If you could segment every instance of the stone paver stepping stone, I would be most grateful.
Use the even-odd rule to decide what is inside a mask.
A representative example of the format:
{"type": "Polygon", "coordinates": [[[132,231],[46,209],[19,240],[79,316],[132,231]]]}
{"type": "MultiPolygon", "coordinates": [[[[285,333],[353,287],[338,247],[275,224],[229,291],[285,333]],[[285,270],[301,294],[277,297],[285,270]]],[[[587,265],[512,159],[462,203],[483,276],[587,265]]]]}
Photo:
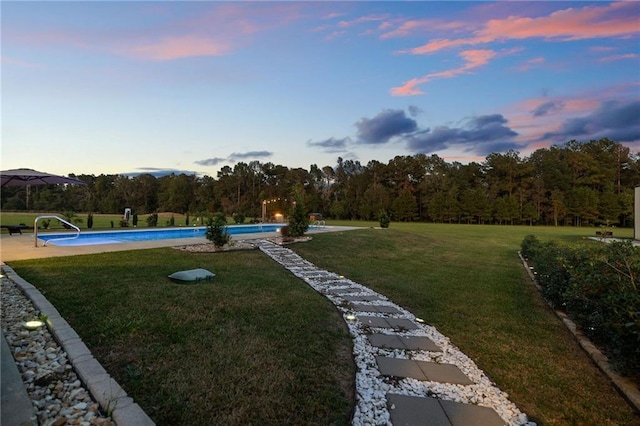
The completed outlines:
{"type": "Polygon", "coordinates": [[[397,335],[390,335],[378,333],[367,336],[367,337],[372,346],[381,348],[398,349],[406,349],[403,343],[397,335]]]}
{"type": "Polygon", "coordinates": [[[429,380],[438,382],[460,384],[464,385],[473,384],[473,382],[454,364],[442,364],[423,361],[415,361],[419,366],[429,380]]]}
{"type": "Polygon", "coordinates": [[[399,318],[388,318],[369,316],[357,316],[357,319],[365,325],[372,327],[397,329],[412,330],[420,328],[416,324],[411,321],[407,319],[399,318]]]}
{"type": "Polygon", "coordinates": [[[381,374],[387,376],[391,376],[407,378],[412,378],[423,381],[429,381],[422,370],[415,361],[411,360],[377,356],[376,360],[381,374]]]}
{"type": "Polygon", "coordinates": [[[382,313],[397,314],[401,314],[402,312],[396,308],[391,306],[378,305],[377,307],[376,305],[377,312],[382,313]]]}
{"type": "Polygon", "coordinates": [[[398,318],[386,318],[385,320],[387,321],[391,328],[395,329],[414,330],[419,328],[415,323],[410,320],[406,319],[398,318]]]}
{"type": "Polygon", "coordinates": [[[440,404],[444,409],[453,426],[463,425],[486,426],[498,426],[505,425],[505,423],[493,408],[460,403],[452,401],[447,401],[441,400],[440,404]]]}
{"type": "Polygon", "coordinates": [[[352,302],[351,306],[354,311],[361,312],[377,312],[374,305],[357,304],[353,303],[352,302]]]}
{"type": "Polygon", "coordinates": [[[394,314],[402,314],[402,312],[396,308],[392,306],[378,305],[370,305],[366,304],[352,303],[351,305],[353,310],[360,312],[372,312],[394,314]]]}
{"type": "Polygon", "coordinates": [[[407,426],[429,425],[436,426],[502,426],[506,424],[492,408],[449,401],[438,400],[433,398],[402,395],[388,393],[387,398],[391,421],[394,426],[402,425],[407,426]]]}
{"type": "Polygon", "coordinates": [[[357,315],[359,316],[356,316],[359,321],[365,325],[372,326],[370,327],[386,328],[390,328],[390,325],[386,322],[385,318],[380,317],[368,316],[363,316],[357,315]]]}
{"type": "Polygon", "coordinates": [[[345,288],[333,288],[328,290],[327,293],[336,294],[340,295],[341,294],[345,294],[362,292],[362,289],[354,287],[347,287],[345,288]]]}
{"type": "Polygon", "coordinates": [[[369,342],[374,346],[384,348],[414,350],[422,350],[434,352],[440,352],[442,351],[432,340],[427,337],[419,336],[405,336],[391,335],[376,333],[368,336],[369,342]]]}
{"type": "Polygon", "coordinates": [[[348,301],[379,301],[384,300],[378,296],[374,295],[360,295],[354,296],[356,295],[352,295],[348,296],[344,296],[344,299],[348,301]]]}
{"type": "Polygon", "coordinates": [[[378,356],[376,359],[381,374],[389,376],[412,378],[423,381],[436,381],[436,382],[468,385],[473,383],[458,367],[452,364],[441,364],[429,362],[378,356]]]}
{"type": "Polygon", "coordinates": [[[408,350],[422,350],[434,352],[442,352],[441,348],[436,345],[432,340],[427,337],[419,336],[399,336],[402,341],[408,350]]]}

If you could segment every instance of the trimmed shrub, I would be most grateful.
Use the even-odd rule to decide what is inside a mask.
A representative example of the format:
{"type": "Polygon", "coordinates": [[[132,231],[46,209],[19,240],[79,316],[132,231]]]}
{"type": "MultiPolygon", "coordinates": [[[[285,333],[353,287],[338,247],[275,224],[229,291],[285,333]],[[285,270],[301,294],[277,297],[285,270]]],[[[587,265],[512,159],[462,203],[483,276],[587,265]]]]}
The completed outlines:
{"type": "Polygon", "coordinates": [[[226,217],[223,212],[219,212],[212,216],[207,219],[207,223],[206,238],[213,243],[216,248],[221,248],[230,241],[230,236],[226,228],[227,220],[226,222],[226,217]]]}
{"type": "Polygon", "coordinates": [[[386,210],[382,209],[380,211],[378,215],[379,223],[381,228],[389,228],[390,221],[390,217],[386,210]]]}
{"type": "Polygon", "coordinates": [[[527,235],[521,244],[521,253],[523,257],[528,258],[533,257],[536,250],[540,245],[540,241],[538,239],[535,235],[527,235]]]}
{"type": "Polygon", "coordinates": [[[88,229],[92,229],[93,225],[93,214],[91,213],[90,212],[87,216],[87,227],[88,229]]]}
{"type": "Polygon", "coordinates": [[[537,273],[539,283],[543,290],[544,295],[554,307],[564,310],[581,328],[585,334],[596,343],[601,345],[613,363],[621,373],[636,376],[640,375],[640,249],[636,248],[629,242],[613,242],[609,244],[597,244],[570,246],[552,242],[541,243],[528,236],[522,244],[522,252],[528,256],[537,273]]]}
{"type": "Polygon", "coordinates": [[[233,217],[235,224],[243,224],[245,221],[245,216],[241,214],[234,214],[233,217]]]}
{"type": "Polygon", "coordinates": [[[132,216],[132,221],[133,227],[137,227],[138,221],[138,217],[137,213],[134,213],[132,216]]]}
{"type": "Polygon", "coordinates": [[[158,222],[158,215],[157,213],[153,213],[148,216],[147,216],[146,220],[148,227],[156,227],[158,222]]]}
{"type": "Polygon", "coordinates": [[[298,237],[303,236],[309,227],[309,219],[305,211],[304,204],[300,201],[295,203],[290,214],[288,225],[288,230],[289,236],[294,237],[298,237]]]}

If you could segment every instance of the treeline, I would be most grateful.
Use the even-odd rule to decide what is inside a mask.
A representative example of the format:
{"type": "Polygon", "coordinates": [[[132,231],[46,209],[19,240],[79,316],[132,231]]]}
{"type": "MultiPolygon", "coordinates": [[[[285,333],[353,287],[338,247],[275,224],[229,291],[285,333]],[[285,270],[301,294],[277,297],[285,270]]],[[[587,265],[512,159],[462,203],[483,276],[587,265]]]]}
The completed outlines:
{"type": "Polygon", "coordinates": [[[338,158],[336,166],[293,168],[255,161],[222,168],[215,177],[179,174],[156,177],[147,173],[132,177],[121,175],[76,175],[88,186],[34,186],[29,189],[22,187],[4,187],[1,196],[2,210],[67,211],[102,213],[122,213],[127,206],[138,214],[167,211],[198,216],[215,212],[261,219],[264,208],[268,217],[289,209],[294,193],[303,197],[307,211],[322,213],[326,218],[376,220],[383,210],[397,221],[423,221],[469,223],[572,225],[580,226],[607,223],[630,227],[633,214],[633,188],[640,184],[640,153],[630,153],[629,148],[606,138],[586,142],[570,141],[563,145],[540,149],[523,158],[515,151],[491,154],[481,163],[450,163],[436,155],[397,156],[385,164],[375,160],[363,165],[357,161],[338,158]]]}

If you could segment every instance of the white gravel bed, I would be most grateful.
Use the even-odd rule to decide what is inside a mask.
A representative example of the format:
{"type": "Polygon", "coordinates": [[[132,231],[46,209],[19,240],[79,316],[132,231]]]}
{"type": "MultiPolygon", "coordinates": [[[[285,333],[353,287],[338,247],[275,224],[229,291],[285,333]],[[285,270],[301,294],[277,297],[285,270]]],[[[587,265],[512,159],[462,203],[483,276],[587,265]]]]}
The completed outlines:
{"type": "Polygon", "coordinates": [[[431,326],[424,324],[408,311],[362,285],[335,274],[320,269],[288,249],[274,245],[262,240],[258,245],[261,250],[334,303],[342,313],[353,339],[354,345],[354,356],[357,369],[356,376],[356,405],[352,421],[353,425],[390,424],[390,416],[387,406],[386,394],[390,393],[426,397],[431,397],[493,408],[507,425],[536,425],[508,399],[508,395],[500,390],[476,365],[473,361],[452,344],[448,338],[431,326]],[[379,372],[375,357],[382,356],[452,364],[458,367],[474,384],[470,385],[461,385],[417,380],[410,378],[402,379],[382,376],[379,372]],[[430,338],[443,352],[413,351],[373,347],[367,338],[372,332],[410,336],[424,336],[430,338]],[[368,295],[377,296],[382,300],[357,302],[358,304],[377,306],[390,306],[399,310],[402,314],[389,314],[357,312],[349,308],[349,302],[339,295],[326,291],[338,288],[358,288],[358,292],[349,295],[368,295]],[[403,318],[413,321],[419,329],[394,333],[387,329],[364,326],[357,320],[356,315],[375,316],[389,318],[403,318]]]}
{"type": "Polygon", "coordinates": [[[70,362],[66,353],[53,337],[45,325],[34,330],[27,330],[24,326],[26,321],[37,319],[40,313],[8,277],[4,276],[1,279],[1,320],[2,330],[16,363],[33,406],[39,425],[49,426],[53,425],[110,426],[114,424],[111,419],[100,412],[99,405],[92,398],[89,392],[79,379],[70,362]]]}

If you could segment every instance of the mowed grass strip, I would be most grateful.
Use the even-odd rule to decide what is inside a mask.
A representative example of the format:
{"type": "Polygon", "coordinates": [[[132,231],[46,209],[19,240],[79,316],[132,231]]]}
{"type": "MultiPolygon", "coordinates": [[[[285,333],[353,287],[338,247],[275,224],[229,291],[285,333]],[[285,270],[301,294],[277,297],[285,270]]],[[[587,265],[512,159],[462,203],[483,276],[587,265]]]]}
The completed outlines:
{"type": "MultiPolygon", "coordinates": [[[[541,425],[619,425],[640,424],[640,419],[583,352],[562,323],[547,306],[530,282],[517,254],[521,242],[525,235],[532,233],[543,239],[578,241],[595,234],[594,229],[392,223],[391,228],[384,230],[367,229],[340,233],[315,235],[310,243],[290,246],[299,254],[319,266],[344,275],[387,296],[437,328],[465,353],[471,357],[523,411],[541,425]]],[[[614,230],[617,235],[625,235],[629,230],[614,230]]]]}
{"type": "Polygon", "coordinates": [[[330,302],[257,250],[208,254],[191,254],[168,248],[16,262],[9,263],[21,276],[38,287],[79,334],[107,370],[159,425],[264,424],[349,424],[354,401],[353,390],[354,370],[351,339],[340,315],[330,302]],[[213,281],[195,284],[175,284],[166,277],[174,271],[203,267],[217,274],[213,281]]]}

